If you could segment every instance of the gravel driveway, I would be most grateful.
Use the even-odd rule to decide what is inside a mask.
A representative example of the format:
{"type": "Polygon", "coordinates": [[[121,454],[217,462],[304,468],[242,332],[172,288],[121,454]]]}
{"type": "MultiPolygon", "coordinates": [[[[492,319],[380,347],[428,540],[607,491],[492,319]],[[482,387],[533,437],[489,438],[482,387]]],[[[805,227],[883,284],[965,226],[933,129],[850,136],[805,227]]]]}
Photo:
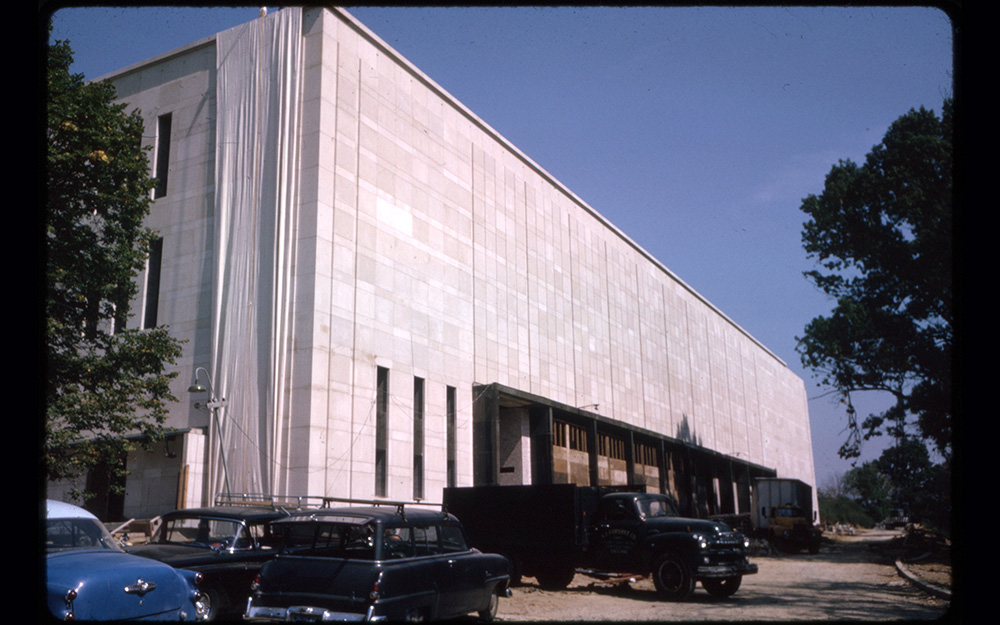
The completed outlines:
{"type": "Polygon", "coordinates": [[[899,534],[873,531],[856,537],[829,539],[817,555],[798,554],[756,557],[751,560],[759,565],[759,573],[745,577],[739,591],[729,599],[714,600],[699,585],[691,600],[681,603],[660,601],[649,579],[623,585],[609,586],[578,574],[568,590],[557,592],[542,591],[527,577],[524,585],[513,588],[513,597],[501,601],[498,620],[521,621],[853,621],[933,620],[948,614],[949,602],[929,595],[901,577],[890,560],[873,547],[899,534]]]}

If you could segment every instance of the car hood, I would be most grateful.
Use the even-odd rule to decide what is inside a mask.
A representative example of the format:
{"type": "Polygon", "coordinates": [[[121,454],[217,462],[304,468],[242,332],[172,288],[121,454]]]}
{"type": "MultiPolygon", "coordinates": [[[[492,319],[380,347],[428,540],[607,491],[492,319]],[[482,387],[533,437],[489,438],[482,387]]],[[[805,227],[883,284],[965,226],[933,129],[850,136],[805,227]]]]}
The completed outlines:
{"type": "Polygon", "coordinates": [[[219,558],[220,552],[207,547],[161,543],[150,544],[128,547],[127,553],[164,562],[176,567],[182,567],[213,562],[219,558]]]}
{"type": "Polygon", "coordinates": [[[48,554],[45,565],[50,610],[60,617],[65,607],[63,599],[67,591],[73,590],[78,594],[71,605],[77,621],[99,620],[122,620],[151,617],[156,615],[184,610],[193,617],[191,598],[195,589],[185,577],[168,565],[121,552],[105,550],[77,550],[48,554]]]}
{"type": "Polygon", "coordinates": [[[645,523],[649,530],[654,530],[658,532],[670,532],[699,533],[709,535],[732,531],[727,525],[717,522],[705,520],[676,517],[653,517],[647,519],[645,523]]]}

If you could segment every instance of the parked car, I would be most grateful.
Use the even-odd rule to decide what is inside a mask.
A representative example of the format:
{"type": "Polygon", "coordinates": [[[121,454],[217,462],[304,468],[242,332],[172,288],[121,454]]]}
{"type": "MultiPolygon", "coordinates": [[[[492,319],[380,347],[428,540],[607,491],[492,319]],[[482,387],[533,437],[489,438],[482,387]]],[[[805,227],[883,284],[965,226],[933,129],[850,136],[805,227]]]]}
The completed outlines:
{"type": "Polygon", "coordinates": [[[321,620],[439,620],[477,612],[482,620],[492,620],[496,614],[499,596],[509,596],[508,560],[500,555],[482,553],[469,547],[462,524],[453,515],[437,511],[388,506],[331,508],[295,513],[271,524],[282,535],[280,555],[263,566],[248,603],[245,618],[251,621],[321,620]]]}
{"type": "Polygon", "coordinates": [[[94,621],[115,620],[204,620],[207,613],[198,588],[198,574],[192,571],[180,571],[166,564],[128,554],[123,550],[96,516],[77,506],[48,499],[44,523],[46,552],[45,569],[48,609],[58,620],[94,621]]]}
{"type": "Polygon", "coordinates": [[[161,524],[148,544],[126,548],[129,553],[164,562],[176,568],[197,571],[202,575],[201,587],[207,611],[207,619],[239,617],[245,608],[251,584],[263,563],[277,555],[275,539],[269,530],[266,523],[289,515],[287,511],[272,507],[244,507],[219,506],[213,507],[175,510],[162,516],[161,524]]]}

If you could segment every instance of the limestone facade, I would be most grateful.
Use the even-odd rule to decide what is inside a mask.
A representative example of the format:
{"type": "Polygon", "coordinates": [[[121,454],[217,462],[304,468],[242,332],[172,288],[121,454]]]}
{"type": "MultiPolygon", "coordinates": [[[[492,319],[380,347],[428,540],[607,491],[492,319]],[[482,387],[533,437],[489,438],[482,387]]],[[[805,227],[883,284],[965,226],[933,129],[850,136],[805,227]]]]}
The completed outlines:
{"type": "MultiPolygon", "coordinates": [[[[781,360],[568,189],[343,10],[310,8],[301,11],[295,124],[284,131],[298,134],[294,158],[297,192],[288,215],[290,260],[281,265],[287,276],[279,314],[285,338],[265,346],[283,365],[261,369],[274,410],[262,408],[262,443],[254,450],[263,468],[236,468],[238,450],[226,457],[233,491],[260,487],[282,494],[440,501],[443,487],[493,479],[525,483],[540,479],[530,448],[552,440],[552,475],[587,475],[578,449],[554,429],[569,422],[550,414],[545,437],[533,437],[526,411],[500,409],[500,439],[493,448],[498,475],[475,473],[477,446],[495,444],[475,434],[477,389],[496,384],[596,421],[602,481],[628,481],[629,466],[654,488],[662,473],[667,490],[687,479],[684,467],[660,455],[656,439],[706,453],[717,465],[707,488],[718,512],[742,506],[710,491],[734,488],[717,468],[727,463],[815,484],[805,384],[781,360]],[[263,471],[261,483],[244,483],[245,471],[263,471]]],[[[156,319],[185,341],[169,424],[187,444],[178,455],[133,456],[124,516],[158,515],[175,504],[203,505],[221,489],[212,415],[230,427],[248,390],[231,383],[218,413],[206,408],[207,397],[186,392],[199,366],[218,380],[218,234],[218,60],[217,38],[209,38],[110,75],[121,100],[142,111],[152,145],[157,142],[158,119],[170,114],[169,164],[166,193],[155,200],[148,224],[162,236],[156,319]],[[150,488],[158,466],[171,467],[173,478],[150,488]]],[[[135,310],[141,311],[151,294],[145,288],[135,310]]]]}

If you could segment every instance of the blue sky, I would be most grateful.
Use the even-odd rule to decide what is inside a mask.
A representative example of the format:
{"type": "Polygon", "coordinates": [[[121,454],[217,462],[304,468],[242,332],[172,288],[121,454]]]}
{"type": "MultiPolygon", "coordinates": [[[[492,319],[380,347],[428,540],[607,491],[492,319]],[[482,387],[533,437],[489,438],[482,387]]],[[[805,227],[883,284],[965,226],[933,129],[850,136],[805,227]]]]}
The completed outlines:
{"type": "MultiPolygon", "coordinates": [[[[799,363],[794,341],[811,318],[827,313],[833,305],[801,275],[814,267],[801,248],[802,198],[822,192],[824,177],[840,158],[862,162],[893,120],[920,106],[940,112],[942,101],[952,93],[952,34],[949,16],[937,8],[915,7],[658,7],[348,8],[355,17],[784,360],[807,383],[817,479],[820,488],[852,466],[836,456],[847,425],[842,411],[799,363]]],[[[62,9],[53,15],[54,38],[69,40],[77,58],[73,70],[94,78],[255,18],[259,8],[113,8],[62,9]]],[[[860,415],[885,403],[879,398],[854,399],[860,415]]],[[[862,461],[877,458],[883,444],[867,443],[862,461]]]]}

